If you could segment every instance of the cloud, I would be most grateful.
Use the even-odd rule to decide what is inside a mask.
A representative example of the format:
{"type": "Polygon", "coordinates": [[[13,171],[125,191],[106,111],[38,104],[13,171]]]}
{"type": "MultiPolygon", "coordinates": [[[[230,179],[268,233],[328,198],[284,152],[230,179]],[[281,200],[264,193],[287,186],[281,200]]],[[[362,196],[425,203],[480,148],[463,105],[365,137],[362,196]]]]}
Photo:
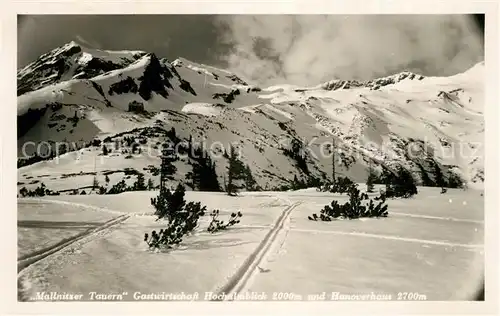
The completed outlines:
{"type": "Polygon", "coordinates": [[[102,47],[99,44],[94,41],[89,41],[85,40],[82,36],[78,35],[76,35],[76,41],[90,48],[94,48],[99,49],[102,47]]]}
{"type": "Polygon", "coordinates": [[[413,71],[427,75],[449,75],[464,71],[479,61],[484,60],[481,35],[466,16],[454,15],[357,15],[350,16],[330,15],[279,15],[269,16],[217,16],[217,24],[226,30],[221,42],[232,46],[231,52],[222,56],[223,61],[227,63],[230,69],[251,80],[264,84],[271,84],[284,81],[300,85],[311,85],[336,78],[366,80],[405,70],[413,71]]]}

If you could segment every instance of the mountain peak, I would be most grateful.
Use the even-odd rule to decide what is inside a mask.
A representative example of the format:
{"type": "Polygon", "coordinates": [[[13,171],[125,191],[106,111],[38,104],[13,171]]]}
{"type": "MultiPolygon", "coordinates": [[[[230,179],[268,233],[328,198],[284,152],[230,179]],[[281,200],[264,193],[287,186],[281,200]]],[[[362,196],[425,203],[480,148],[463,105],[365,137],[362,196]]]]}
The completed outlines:
{"type": "Polygon", "coordinates": [[[336,79],[328,81],[316,87],[325,90],[352,89],[350,88],[370,88],[371,90],[375,90],[379,89],[384,86],[388,85],[395,84],[404,80],[421,80],[425,78],[423,75],[418,74],[408,71],[404,71],[396,74],[365,81],[336,79]]]}

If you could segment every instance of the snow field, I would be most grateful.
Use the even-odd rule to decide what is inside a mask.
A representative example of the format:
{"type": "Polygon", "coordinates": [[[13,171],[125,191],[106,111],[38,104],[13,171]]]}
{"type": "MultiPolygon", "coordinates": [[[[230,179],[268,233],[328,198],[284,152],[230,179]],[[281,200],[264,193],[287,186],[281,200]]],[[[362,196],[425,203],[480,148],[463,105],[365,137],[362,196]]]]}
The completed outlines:
{"type": "MultiPolygon", "coordinates": [[[[130,192],[118,195],[98,196],[54,196],[49,199],[90,205],[96,209],[103,208],[118,210],[132,216],[125,221],[34,263],[23,271],[19,277],[32,283],[29,290],[24,289],[24,296],[29,297],[36,291],[60,291],[84,294],[84,299],[89,300],[88,293],[92,291],[103,293],[127,293],[123,300],[134,300],[134,293],[198,293],[196,300],[213,299],[205,296],[206,292],[239,294],[264,293],[269,300],[275,299],[275,292],[284,292],[280,299],[307,300],[309,295],[325,293],[328,301],[333,291],[348,294],[386,294],[397,300],[398,292],[412,292],[427,300],[449,300],[468,299],[480,280],[484,268],[483,229],[483,206],[479,192],[471,191],[450,190],[448,194],[440,195],[439,188],[419,188],[420,192],[413,200],[389,200],[389,217],[381,219],[343,220],[326,223],[309,221],[306,217],[332,201],[326,193],[303,190],[295,192],[249,192],[235,198],[206,192],[186,192],[187,201],[199,201],[208,206],[209,211],[215,208],[221,209],[221,219],[226,220],[231,212],[241,210],[243,214],[241,223],[224,232],[210,234],[205,231],[210,219],[208,215],[204,216],[197,231],[185,239],[179,248],[168,253],[151,253],[143,241],[144,233],[163,228],[161,221],[155,221],[149,201],[158,192],[130,192]],[[470,203],[449,203],[449,198],[465,200],[470,203]]],[[[66,221],[65,210],[52,208],[48,220],[59,214],[59,220],[66,221]]],[[[81,220],[86,221],[90,215],[84,215],[81,220]]],[[[29,211],[21,211],[27,217],[29,211]]]]}
{"type": "MultiPolygon", "coordinates": [[[[150,215],[153,210],[149,205],[149,200],[154,194],[106,196],[107,199],[98,199],[104,196],[92,196],[89,200],[94,200],[90,204],[117,209],[124,209],[133,216],[118,227],[114,227],[105,238],[90,239],[88,243],[84,242],[71,245],[72,251],[67,251],[63,256],[55,254],[37,262],[22,272],[22,278],[31,280],[32,286],[31,291],[55,291],[86,292],[91,291],[112,292],[119,288],[128,288],[135,291],[163,291],[168,292],[189,291],[209,291],[212,287],[215,289],[225,284],[227,278],[234,274],[252,251],[256,248],[267,232],[269,225],[282,209],[284,202],[271,197],[256,199],[249,197],[244,197],[233,199],[224,195],[216,196],[201,193],[195,195],[195,199],[210,206],[208,210],[217,207],[221,210],[220,219],[227,221],[231,212],[244,205],[242,224],[222,233],[209,234],[206,230],[210,218],[207,214],[200,222],[198,232],[185,240],[179,249],[169,254],[155,254],[148,251],[143,239],[144,233],[150,234],[153,229],[159,230],[165,226],[150,215]],[[75,272],[85,266],[85,276],[80,279],[75,272]],[[117,279],[110,280],[109,277],[116,274],[117,267],[122,271],[117,279]],[[148,208],[144,209],[135,206],[133,201],[137,201],[148,208]],[[267,212],[262,214],[261,210],[268,205],[267,212]]],[[[82,201],[83,196],[63,196],[74,204],[82,201]]],[[[188,192],[187,200],[193,195],[188,192]]],[[[129,299],[133,299],[131,291],[129,299]]]]}

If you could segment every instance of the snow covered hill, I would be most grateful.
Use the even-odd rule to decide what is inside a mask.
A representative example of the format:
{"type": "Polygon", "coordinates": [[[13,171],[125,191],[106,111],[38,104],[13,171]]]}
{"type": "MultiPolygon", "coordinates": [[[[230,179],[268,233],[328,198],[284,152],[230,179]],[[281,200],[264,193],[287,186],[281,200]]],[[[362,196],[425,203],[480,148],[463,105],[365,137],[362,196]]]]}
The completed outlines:
{"type": "MultiPolygon", "coordinates": [[[[102,182],[105,175],[116,175],[110,182],[118,182],[126,169],[146,170],[146,177],[158,182],[158,176],[148,170],[150,165],[159,166],[158,145],[165,139],[165,133],[173,128],[181,140],[193,139],[208,144],[221,143],[226,150],[232,142],[239,147],[244,163],[248,164],[257,183],[265,190],[289,183],[297,174],[302,178],[331,178],[332,160],[326,144],[335,139],[336,148],[342,151],[337,172],[362,183],[367,178],[367,168],[370,163],[376,168],[401,164],[411,169],[419,183],[432,181],[437,167],[447,176],[449,170],[460,175],[470,185],[482,186],[484,178],[484,62],[463,73],[448,77],[427,77],[407,72],[366,82],[334,80],[313,87],[296,87],[286,84],[266,88],[251,84],[231,72],[180,58],[172,62],[154,54],[141,51],[99,51],[71,42],[44,55],[18,72],[18,155],[21,160],[54,146],[56,142],[89,144],[96,138],[109,144],[110,154],[103,157],[101,147],[73,146],[69,152],[55,159],[23,164],[18,170],[18,186],[31,187],[42,181],[52,190],[69,190],[90,185],[94,175],[102,182]],[[131,156],[129,151],[111,145],[128,136],[135,136],[144,154],[131,156]],[[303,143],[306,166],[300,166],[284,151],[293,141],[303,143]]],[[[189,159],[181,159],[176,164],[175,180],[182,181],[190,170],[189,159]]],[[[217,173],[222,184],[227,159],[215,159],[217,173]]],[[[221,147],[213,153],[222,153],[221,147]]]]}

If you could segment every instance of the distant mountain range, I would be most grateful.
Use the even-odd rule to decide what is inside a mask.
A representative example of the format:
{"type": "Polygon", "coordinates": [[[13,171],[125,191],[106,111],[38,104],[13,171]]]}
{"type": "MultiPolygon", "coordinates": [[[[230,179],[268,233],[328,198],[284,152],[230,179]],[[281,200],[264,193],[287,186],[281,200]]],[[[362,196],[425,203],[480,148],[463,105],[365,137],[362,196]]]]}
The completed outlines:
{"type": "MultiPolygon", "coordinates": [[[[448,77],[426,77],[408,71],[370,81],[334,80],[316,86],[300,87],[286,84],[269,87],[259,87],[228,71],[179,58],[173,61],[142,51],[110,51],[90,49],[72,41],[41,56],[37,60],[18,71],[18,155],[22,166],[18,170],[19,186],[36,186],[39,180],[55,190],[65,190],[90,185],[95,174],[101,181],[107,173],[113,175],[112,183],[126,176],[126,170],[136,169],[158,183],[158,176],[148,171],[151,165],[159,166],[159,156],[141,155],[132,157],[127,153],[110,145],[110,154],[102,157],[100,147],[90,147],[68,152],[55,160],[24,160],[45,144],[59,142],[89,143],[96,139],[111,142],[130,136],[142,139],[140,146],[152,149],[164,140],[165,132],[173,128],[180,139],[206,140],[207,145],[216,142],[237,144],[242,154],[242,161],[249,166],[256,181],[263,188],[271,189],[288,183],[296,176],[301,179],[316,178],[331,179],[332,158],[320,152],[328,152],[322,144],[335,140],[336,148],[342,150],[336,171],[357,181],[365,181],[369,164],[379,171],[382,166],[403,165],[411,170],[419,183],[432,183],[437,167],[445,176],[451,172],[459,175],[471,186],[482,186],[484,178],[484,62],[480,63],[463,73],[448,77]],[[284,147],[296,143],[305,149],[301,164],[284,147]]],[[[183,181],[190,168],[189,157],[175,162],[177,169],[174,181],[183,181]]],[[[222,158],[215,160],[217,173],[222,184],[227,161],[222,158]]]]}

